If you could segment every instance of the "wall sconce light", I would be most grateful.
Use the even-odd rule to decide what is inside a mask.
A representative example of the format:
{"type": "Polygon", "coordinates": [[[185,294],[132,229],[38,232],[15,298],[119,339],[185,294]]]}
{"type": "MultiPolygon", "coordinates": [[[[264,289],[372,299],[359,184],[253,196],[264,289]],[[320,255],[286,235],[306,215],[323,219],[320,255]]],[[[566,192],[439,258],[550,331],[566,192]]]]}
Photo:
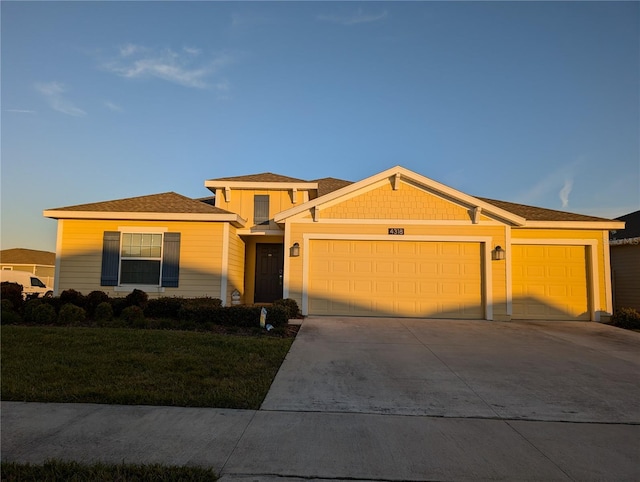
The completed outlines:
{"type": "Polygon", "coordinates": [[[290,257],[298,257],[300,254],[300,247],[299,243],[295,242],[290,248],[290,257]]]}
{"type": "Polygon", "coordinates": [[[500,246],[496,246],[494,250],[492,252],[492,260],[504,260],[505,258],[505,250],[500,246]]]}

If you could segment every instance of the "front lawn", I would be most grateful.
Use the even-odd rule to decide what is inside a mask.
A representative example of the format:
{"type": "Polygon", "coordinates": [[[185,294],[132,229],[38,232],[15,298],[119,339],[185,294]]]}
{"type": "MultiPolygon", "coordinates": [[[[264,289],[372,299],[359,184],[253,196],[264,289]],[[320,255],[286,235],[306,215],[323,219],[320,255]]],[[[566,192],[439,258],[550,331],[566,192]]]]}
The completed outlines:
{"type": "Polygon", "coordinates": [[[1,383],[2,400],[22,401],[160,405],[249,409],[258,409],[264,398],[292,342],[293,338],[281,338],[223,335],[199,332],[95,328],[33,327],[4,325],[1,329],[2,336],[1,383]]]}

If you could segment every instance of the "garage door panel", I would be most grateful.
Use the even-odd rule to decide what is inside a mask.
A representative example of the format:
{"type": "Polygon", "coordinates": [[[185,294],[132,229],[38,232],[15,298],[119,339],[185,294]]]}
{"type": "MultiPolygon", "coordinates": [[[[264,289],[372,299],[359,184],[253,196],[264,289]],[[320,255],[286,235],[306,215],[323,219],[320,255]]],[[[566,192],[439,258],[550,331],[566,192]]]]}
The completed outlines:
{"type": "Polygon", "coordinates": [[[310,244],[309,289],[309,313],[314,314],[335,314],[381,316],[391,315],[425,317],[481,318],[485,315],[482,300],[482,278],[480,243],[322,240],[322,250],[316,251],[316,243],[313,239],[310,244]],[[315,268],[323,265],[323,256],[330,256],[329,271],[315,268]],[[329,299],[329,303],[317,303],[320,298],[329,299]],[[323,280],[329,283],[319,283],[323,280]]]}
{"type": "Polygon", "coordinates": [[[586,247],[579,246],[535,245],[537,246],[514,245],[512,251],[512,268],[513,319],[561,319],[588,320],[590,316],[588,308],[589,304],[588,293],[586,247]]]}

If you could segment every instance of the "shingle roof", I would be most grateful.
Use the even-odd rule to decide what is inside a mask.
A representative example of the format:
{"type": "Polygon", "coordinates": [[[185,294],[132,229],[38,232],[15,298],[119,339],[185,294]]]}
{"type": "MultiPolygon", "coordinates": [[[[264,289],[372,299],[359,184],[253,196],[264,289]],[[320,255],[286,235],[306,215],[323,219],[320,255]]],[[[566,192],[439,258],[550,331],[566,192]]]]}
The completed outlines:
{"type": "Polygon", "coordinates": [[[633,212],[616,218],[616,220],[622,221],[626,223],[625,229],[615,231],[611,233],[611,240],[620,239],[624,239],[640,237],[640,210],[633,212]]]}
{"type": "Polygon", "coordinates": [[[36,250],[20,248],[9,249],[0,251],[0,262],[6,264],[30,264],[47,265],[51,266],[55,265],[55,253],[52,252],[36,250]]]}
{"type": "Polygon", "coordinates": [[[318,197],[319,197],[342,188],[349,185],[353,184],[353,182],[335,178],[329,177],[318,179],[311,182],[316,182],[318,185],[318,197]]]}
{"type": "Polygon", "coordinates": [[[263,182],[271,182],[294,183],[302,183],[309,182],[304,180],[267,172],[263,173],[240,176],[211,179],[208,181],[218,181],[241,182],[254,182],[258,183],[263,182]]]}
{"type": "Polygon", "coordinates": [[[49,211],[86,211],[103,212],[176,213],[228,214],[233,214],[228,211],[212,206],[204,202],[192,199],[174,192],[165,193],[101,202],[77,205],[52,209],[49,211]]]}
{"type": "Polygon", "coordinates": [[[522,217],[530,221],[596,221],[600,222],[605,221],[611,221],[608,219],[602,218],[549,209],[520,204],[480,197],[476,198],[522,217]]]}

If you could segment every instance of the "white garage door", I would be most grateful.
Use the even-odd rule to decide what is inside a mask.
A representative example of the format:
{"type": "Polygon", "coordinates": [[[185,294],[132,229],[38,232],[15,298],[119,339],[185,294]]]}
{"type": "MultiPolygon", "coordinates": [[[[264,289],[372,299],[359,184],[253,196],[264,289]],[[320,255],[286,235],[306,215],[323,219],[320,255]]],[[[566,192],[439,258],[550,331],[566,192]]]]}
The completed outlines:
{"type": "Polygon", "coordinates": [[[531,245],[513,245],[512,250],[513,304],[513,319],[564,320],[590,320],[587,281],[586,247],[581,246],[531,245]]]}
{"type": "Polygon", "coordinates": [[[388,316],[479,319],[484,317],[482,298],[481,243],[467,242],[370,241],[335,240],[310,240],[310,253],[308,297],[309,314],[321,315],[388,316]]]}

